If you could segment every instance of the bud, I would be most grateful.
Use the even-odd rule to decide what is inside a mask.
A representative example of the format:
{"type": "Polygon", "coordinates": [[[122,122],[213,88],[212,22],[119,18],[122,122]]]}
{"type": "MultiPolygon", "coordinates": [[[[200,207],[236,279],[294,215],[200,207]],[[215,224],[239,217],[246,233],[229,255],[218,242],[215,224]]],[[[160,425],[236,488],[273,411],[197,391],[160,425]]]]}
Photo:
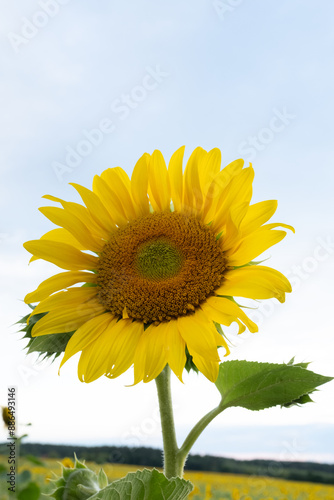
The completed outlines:
{"type": "Polygon", "coordinates": [[[98,474],[97,474],[91,470],[74,455],[75,460],[74,465],[71,461],[70,467],[67,467],[62,464],[62,475],[51,481],[57,487],[49,496],[57,500],[61,500],[64,498],[64,494],[66,491],[66,498],[73,500],[85,500],[94,495],[108,485],[108,479],[102,468],[98,474]]]}

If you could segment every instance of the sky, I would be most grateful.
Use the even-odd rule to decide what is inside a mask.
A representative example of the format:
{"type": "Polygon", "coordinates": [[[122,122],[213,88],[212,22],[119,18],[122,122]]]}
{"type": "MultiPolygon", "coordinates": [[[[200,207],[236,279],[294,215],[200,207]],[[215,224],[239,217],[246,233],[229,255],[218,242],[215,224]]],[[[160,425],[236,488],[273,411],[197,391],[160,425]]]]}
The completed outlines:
{"type": "MultiPolygon", "coordinates": [[[[113,381],[103,378],[89,385],[80,383],[76,374],[78,356],[69,360],[58,377],[58,363],[38,362],[34,355],[27,356],[14,323],[28,312],[22,298],[57,269],[39,260],[28,266],[29,254],[21,247],[25,241],[38,238],[53,226],[38,210],[46,193],[72,201],[79,201],[69,181],[91,187],[92,177],[109,167],[120,166],[129,173],[142,153],[160,149],[167,160],[176,149],[185,144],[187,158],[195,147],[221,148],[223,165],[241,157],[254,165],[255,173],[253,202],[276,198],[280,204],[273,220],[294,225],[296,231],[264,255],[269,265],[288,275],[294,289],[284,305],[272,300],[261,303],[249,314],[259,325],[260,333],[237,336],[233,326],[226,331],[234,344],[230,358],[283,363],[295,356],[297,361],[312,361],[310,369],[325,375],[333,375],[332,281],[334,267],[333,194],[333,29],[334,4],[328,0],[319,6],[310,0],[296,1],[189,0],[162,2],[89,2],[85,0],[17,0],[3,6],[0,30],[1,172],[0,195],[1,214],[0,233],[1,270],[0,405],[7,405],[7,386],[17,386],[18,416],[24,433],[28,427],[29,441],[77,444],[118,444],[162,446],[154,382],[132,387],[132,370],[113,381]]],[[[196,443],[194,452],[243,457],[265,457],[301,460],[312,459],[334,463],[334,382],[321,388],[304,408],[278,409],[253,412],[239,408],[228,409],[214,421],[196,443]]],[[[184,377],[184,384],[173,378],[173,393],[178,438],[180,442],[197,420],[219,403],[219,393],[211,382],[193,373],[184,377]]],[[[7,435],[0,428],[0,441],[7,435]]]]}

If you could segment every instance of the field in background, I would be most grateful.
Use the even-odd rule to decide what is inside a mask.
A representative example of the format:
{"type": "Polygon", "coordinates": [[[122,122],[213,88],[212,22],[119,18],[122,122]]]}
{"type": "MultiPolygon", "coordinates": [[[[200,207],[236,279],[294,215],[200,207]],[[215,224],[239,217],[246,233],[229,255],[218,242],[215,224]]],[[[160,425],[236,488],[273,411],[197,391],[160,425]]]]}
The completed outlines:
{"type": "MultiPolygon", "coordinates": [[[[195,472],[187,472],[184,477],[194,483],[195,488],[189,497],[190,500],[295,500],[334,500],[334,486],[330,486],[311,483],[288,481],[257,476],[246,476],[227,474],[195,472]]],[[[59,460],[53,459],[44,459],[41,464],[35,464],[23,457],[20,461],[20,471],[27,470],[31,475],[31,479],[38,483],[43,493],[48,493],[52,489],[50,481],[54,471],[58,476],[60,472],[59,460]]],[[[123,477],[129,472],[136,471],[138,467],[124,465],[102,464],[104,469],[110,481],[123,477]]],[[[7,493],[6,479],[4,475],[4,468],[8,469],[6,457],[0,455],[0,466],[2,471],[0,483],[0,500],[6,500],[10,498],[7,493]]],[[[87,462],[87,466],[96,471],[101,467],[95,463],[87,462]]],[[[67,466],[71,465],[72,461],[65,458],[62,463],[67,466]]]]}

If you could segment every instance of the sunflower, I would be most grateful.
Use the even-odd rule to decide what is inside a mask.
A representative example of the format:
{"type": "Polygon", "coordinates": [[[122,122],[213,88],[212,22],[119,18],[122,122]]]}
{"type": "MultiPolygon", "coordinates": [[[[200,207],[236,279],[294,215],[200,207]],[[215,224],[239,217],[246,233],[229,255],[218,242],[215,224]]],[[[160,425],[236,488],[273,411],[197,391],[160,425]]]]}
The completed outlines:
{"type": "Polygon", "coordinates": [[[7,427],[11,424],[13,423],[13,418],[12,414],[9,409],[8,407],[2,407],[2,418],[5,425],[7,427]]]}
{"type": "Polygon", "coordinates": [[[241,334],[246,328],[254,333],[259,329],[232,297],[259,299],[275,298],[284,303],[286,292],[291,292],[290,283],[279,271],[254,263],[253,259],[284,238],[286,231],[274,229],[278,226],[294,230],[286,224],[266,224],[277,208],[277,201],[271,200],[250,205],[254,172],[252,166],[245,168],[243,160],[236,160],[220,171],[221,152],[216,148],[208,152],[199,147],[193,151],[183,172],[182,167],[184,151],[183,146],[173,154],[167,169],[162,153],[157,150],[151,155],[145,153],[135,165],[131,178],[119,167],[109,169],[94,177],[92,191],[78,184],[71,184],[79,194],[84,204],[69,202],[48,195],[43,198],[59,203],[61,207],[48,206],[39,209],[47,218],[59,227],[48,232],[39,239],[27,242],[24,246],[33,256],[31,260],[43,259],[66,271],[44,280],[36,290],[25,297],[25,303],[38,303],[33,312],[42,316],[32,328],[32,337],[74,332],[67,344],[61,366],[76,353],[81,352],[78,368],[80,381],[91,382],[104,375],[111,379],[117,377],[134,365],[134,383],[156,379],[167,363],[180,380],[188,358],[211,381],[216,381],[220,359],[217,347],[223,347],[225,356],[230,352],[219,325],[229,326],[236,321],[241,334]]]}

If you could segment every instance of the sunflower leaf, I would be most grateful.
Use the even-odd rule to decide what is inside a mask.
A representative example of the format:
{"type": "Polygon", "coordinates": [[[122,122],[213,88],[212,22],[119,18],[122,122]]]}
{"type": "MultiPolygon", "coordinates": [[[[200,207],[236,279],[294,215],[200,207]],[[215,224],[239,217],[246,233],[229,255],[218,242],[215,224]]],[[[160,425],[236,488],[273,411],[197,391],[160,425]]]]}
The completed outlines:
{"type": "Polygon", "coordinates": [[[300,406],[309,402],[314,402],[311,398],[309,394],[304,394],[306,395],[303,395],[299,398],[289,403],[283,404],[282,407],[284,407],[288,408],[292,406],[300,406]]]}
{"type": "Polygon", "coordinates": [[[17,496],[18,500],[38,500],[40,497],[40,489],[38,485],[34,482],[30,482],[26,487],[19,492],[17,496]]]}
{"type": "Polygon", "coordinates": [[[278,405],[288,407],[312,401],[309,395],[319,386],[332,380],[333,378],[320,375],[308,370],[306,363],[293,364],[294,360],[290,360],[289,364],[278,364],[243,361],[227,361],[221,364],[216,386],[223,397],[219,407],[223,410],[229,407],[237,406],[252,410],[260,410],[278,405]]]}
{"type": "Polygon", "coordinates": [[[176,500],[181,500],[186,499],[188,495],[192,490],[193,486],[190,482],[180,478],[167,479],[164,474],[155,469],[151,470],[144,469],[143,471],[138,471],[134,473],[128,473],[126,477],[113,482],[88,499],[91,500],[120,500],[124,499],[131,500],[146,500],[153,499],[176,500]]]}

